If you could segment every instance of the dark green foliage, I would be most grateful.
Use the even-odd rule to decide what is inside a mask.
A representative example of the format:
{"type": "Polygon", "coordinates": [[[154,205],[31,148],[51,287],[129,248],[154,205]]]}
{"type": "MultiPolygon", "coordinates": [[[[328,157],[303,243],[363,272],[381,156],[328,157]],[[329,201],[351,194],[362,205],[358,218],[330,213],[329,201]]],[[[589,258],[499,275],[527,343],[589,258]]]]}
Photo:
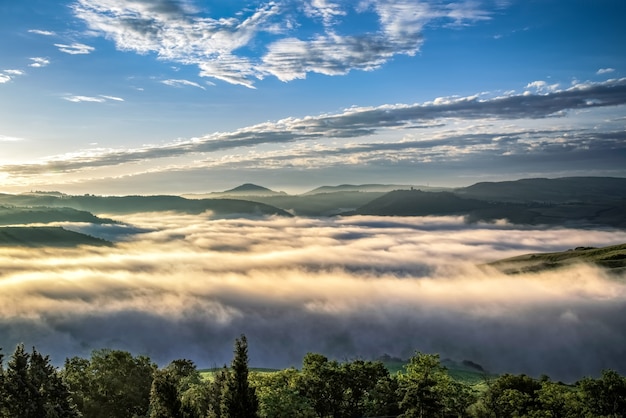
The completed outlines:
{"type": "Polygon", "coordinates": [[[305,356],[300,381],[300,391],[308,401],[316,414],[320,417],[346,418],[395,413],[396,409],[395,381],[390,377],[388,371],[381,362],[375,362],[358,360],[341,364],[335,361],[329,361],[324,355],[310,353],[305,356]]]}
{"type": "Polygon", "coordinates": [[[110,242],[84,234],[72,231],[66,230],[60,227],[0,227],[0,246],[48,247],[75,247],[80,245],[103,246],[111,245],[110,242]]]}
{"type": "Polygon", "coordinates": [[[173,361],[166,367],[155,372],[150,393],[150,418],[199,418],[204,416],[204,412],[208,409],[208,384],[204,383],[193,362],[189,360],[182,359],[173,361]]]}
{"type": "Polygon", "coordinates": [[[309,401],[304,395],[301,390],[301,372],[293,368],[270,373],[258,373],[251,375],[252,383],[256,389],[256,392],[259,399],[259,416],[263,418],[287,418],[291,417],[310,418],[317,417],[309,401]]]}
{"type": "MultiPolygon", "coordinates": [[[[0,367],[2,373],[0,393],[0,417],[13,418],[71,418],[80,416],[74,404],[67,387],[57,373],[56,369],[50,364],[49,357],[42,355],[34,349],[31,354],[26,353],[23,345],[18,345],[7,365],[6,372],[0,367]]],[[[2,364],[0,356],[0,365],[2,364]]]]}
{"type": "Polygon", "coordinates": [[[135,416],[145,416],[148,412],[150,397],[150,391],[156,366],[152,363],[148,357],[142,356],[133,357],[130,353],[124,351],[104,349],[94,351],[90,360],[75,358],[66,360],[63,375],[64,380],[76,397],[79,409],[86,418],[131,418],[135,416]]]}
{"type": "Polygon", "coordinates": [[[584,409],[588,416],[605,417],[622,417],[626,416],[626,378],[611,370],[605,370],[599,379],[584,378],[579,383],[584,409]]]}
{"type": "Polygon", "coordinates": [[[241,418],[258,417],[258,399],[255,392],[255,388],[250,386],[248,378],[249,373],[248,368],[248,355],[247,340],[244,334],[240,338],[236,339],[235,344],[234,356],[224,389],[222,401],[223,405],[222,416],[230,418],[241,418]]]}
{"type": "Polygon", "coordinates": [[[403,373],[398,374],[398,393],[400,397],[400,408],[402,412],[402,417],[448,417],[467,416],[467,411],[469,407],[475,400],[473,392],[468,386],[454,380],[448,375],[446,368],[441,365],[438,354],[423,354],[418,352],[410,360],[403,373]]]}

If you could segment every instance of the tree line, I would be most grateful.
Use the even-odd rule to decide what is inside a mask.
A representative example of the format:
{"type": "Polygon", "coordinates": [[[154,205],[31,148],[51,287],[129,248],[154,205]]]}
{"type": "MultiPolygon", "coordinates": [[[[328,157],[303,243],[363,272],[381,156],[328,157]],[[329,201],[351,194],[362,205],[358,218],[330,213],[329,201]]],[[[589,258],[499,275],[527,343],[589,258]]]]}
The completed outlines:
{"type": "Polygon", "coordinates": [[[67,358],[62,368],[58,369],[51,365],[50,359],[33,348],[29,353],[19,344],[6,363],[0,351],[0,418],[241,418],[255,417],[264,418],[299,417],[308,418],[407,417],[463,417],[486,418],[515,417],[545,418],[588,417],[626,417],[626,378],[611,370],[605,370],[599,378],[586,377],[572,385],[555,382],[545,375],[538,379],[523,375],[506,374],[495,377],[485,376],[484,382],[472,385],[452,379],[436,354],[415,353],[401,372],[392,375],[382,362],[358,360],[339,362],[315,353],[306,354],[301,369],[290,368],[270,373],[250,372],[248,366],[248,348],[246,336],[235,339],[233,359],[229,367],[225,366],[208,377],[203,376],[192,361],[179,358],[161,369],[146,356],[135,356],[125,351],[105,349],[93,351],[89,359],[78,357],[67,358]]]}

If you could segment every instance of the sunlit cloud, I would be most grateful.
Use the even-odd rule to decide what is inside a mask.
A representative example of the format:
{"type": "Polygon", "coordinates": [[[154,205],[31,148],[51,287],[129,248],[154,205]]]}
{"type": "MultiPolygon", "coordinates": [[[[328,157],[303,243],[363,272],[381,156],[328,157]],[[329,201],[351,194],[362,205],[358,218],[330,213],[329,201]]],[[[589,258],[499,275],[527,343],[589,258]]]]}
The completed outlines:
{"type": "Polygon", "coordinates": [[[0,73],[0,84],[8,83],[12,78],[8,75],[0,73]]]}
{"type": "Polygon", "coordinates": [[[624,371],[626,364],[620,349],[626,340],[622,319],[626,310],[626,285],[596,268],[582,265],[558,272],[509,276],[479,264],[505,257],[539,251],[558,251],[583,245],[596,246],[626,242],[625,231],[518,228],[505,223],[468,225],[459,217],[401,218],[354,217],[321,219],[287,218],[243,219],[212,219],[210,214],[198,216],[163,214],[139,214],[118,218],[136,227],[135,232],[121,228],[93,227],[83,224],[64,224],[65,228],[96,234],[101,233],[118,242],[114,248],[46,249],[5,249],[0,255],[3,270],[0,276],[0,345],[9,346],[22,341],[52,355],[57,362],[72,354],[87,355],[92,348],[113,347],[149,354],[162,364],[176,358],[191,358],[204,367],[224,364],[232,355],[232,339],[243,332],[249,337],[252,364],[274,367],[297,366],[306,352],[317,351],[338,358],[374,357],[385,353],[407,357],[417,350],[438,352],[448,357],[473,360],[493,371],[547,373],[556,378],[572,379],[608,367],[624,371]]]}
{"type": "MultiPolygon", "coordinates": [[[[89,153],[51,157],[41,164],[2,166],[0,170],[17,175],[30,175],[50,171],[58,173],[110,166],[211,153],[270,144],[316,143],[321,155],[340,157],[358,157],[358,163],[400,159],[408,161],[416,156],[423,161],[452,161],[462,156],[477,155],[485,159],[497,156],[517,156],[521,158],[544,158],[548,155],[558,155],[564,158],[567,151],[572,158],[581,158],[593,151],[597,155],[615,155],[623,149],[624,130],[617,124],[614,130],[580,129],[574,133],[566,122],[561,128],[552,122],[545,123],[546,129],[521,130],[503,126],[499,121],[547,120],[565,118],[568,112],[614,107],[626,105],[626,78],[595,83],[591,82],[580,83],[566,89],[544,91],[483,98],[479,95],[464,97],[442,97],[426,103],[385,105],[376,107],[352,107],[340,113],[270,121],[229,132],[218,132],[201,137],[160,145],[131,149],[105,149],[89,153]],[[363,138],[371,137],[384,133],[391,139],[383,142],[364,142],[363,138]],[[322,142],[327,140],[344,141],[339,145],[330,146],[322,142]],[[454,127],[460,123],[468,124],[468,131],[454,127]],[[424,128],[428,135],[415,135],[424,128]],[[405,155],[397,155],[397,151],[406,151],[405,155]],[[361,142],[344,143],[350,140],[361,142]]],[[[77,101],[104,102],[106,97],[68,96],[64,100],[77,101]]],[[[542,83],[530,83],[534,86],[547,89],[542,83]]]]}
{"type": "Polygon", "coordinates": [[[2,71],[7,74],[16,76],[23,75],[26,73],[22,70],[16,69],[9,69],[2,71]]]}
{"type": "Polygon", "coordinates": [[[38,68],[44,67],[50,64],[50,62],[47,58],[39,57],[33,57],[29,59],[33,62],[32,63],[28,65],[31,67],[38,68]]]}
{"type": "Polygon", "coordinates": [[[89,54],[95,50],[95,48],[81,43],[74,43],[69,45],[65,44],[54,44],[60,51],[69,54],[73,55],[84,54],[89,54]]]}
{"type": "Polygon", "coordinates": [[[101,97],[108,100],[121,102],[126,101],[122,98],[114,96],[102,95],[99,97],[101,97]]]}
{"type": "Polygon", "coordinates": [[[23,141],[24,139],[22,138],[10,136],[2,135],[0,133],[0,142],[12,142],[23,141]]]}

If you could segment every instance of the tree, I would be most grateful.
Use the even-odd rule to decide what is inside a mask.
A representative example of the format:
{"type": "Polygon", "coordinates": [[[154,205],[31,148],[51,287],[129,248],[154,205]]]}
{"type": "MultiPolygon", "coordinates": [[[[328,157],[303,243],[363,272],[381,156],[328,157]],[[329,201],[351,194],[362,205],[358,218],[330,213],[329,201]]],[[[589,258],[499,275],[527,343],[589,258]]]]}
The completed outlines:
{"type": "MultiPolygon", "coordinates": [[[[26,353],[24,345],[20,343],[16,348],[7,366],[6,373],[3,373],[2,384],[3,401],[0,405],[0,416],[6,417],[35,418],[58,418],[63,417],[71,418],[80,416],[73,402],[68,389],[59,376],[56,369],[51,365],[49,357],[41,355],[34,347],[31,354],[26,353]]],[[[0,358],[0,372],[2,370],[0,358]]]]}
{"type": "Polygon", "coordinates": [[[482,400],[487,412],[497,418],[501,417],[526,416],[532,412],[540,410],[538,394],[542,387],[540,382],[524,374],[519,375],[503,374],[493,381],[488,382],[488,388],[484,395],[482,400]]]}
{"type": "Polygon", "coordinates": [[[147,356],[140,356],[134,357],[126,351],[103,349],[93,351],[90,360],[78,358],[67,359],[62,375],[64,380],[78,399],[79,409],[86,418],[131,418],[135,416],[144,416],[148,413],[151,387],[156,366],[147,356]]]}
{"type": "Polygon", "coordinates": [[[200,374],[191,360],[182,359],[173,361],[163,369],[155,372],[150,393],[150,418],[194,418],[204,416],[207,406],[202,391],[197,390],[196,386],[206,386],[202,381],[200,374]]]}
{"type": "Polygon", "coordinates": [[[586,413],[593,416],[612,417],[621,417],[626,416],[626,378],[621,376],[616,372],[612,370],[604,370],[599,379],[586,378],[581,380],[578,384],[580,388],[583,401],[586,413]]]}
{"type": "Polygon", "coordinates": [[[301,372],[293,368],[290,368],[270,373],[260,373],[251,376],[251,383],[255,387],[259,402],[259,416],[263,418],[288,418],[292,417],[309,418],[314,418],[316,415],[308,399],[302,394],[299,386],[301,379],[301,372]]]}
{"type": "Polygon", "coordinates": [[[248,366],[248,351],[247,340],[244,334],[235,341],[234,356],[226,382],[223,398],[224,409],[223,413],[226,417],[233,418],[245,418],[258,416],[258,399],[255,392],[255,388],[250,386],[248,378],[249,373],[248,366]]]}
{"type": "Polygon", "coordinates": [[[475,399],[469,387],[459,382],[454,381],[448,374],[446,368],[441,365],[438,354],[424,354],[417,352],[405,367],[405,371],[398,375],[398,393],[400,397],[399,405],[404,417],[465,416],[467,409],[475,399]]]}

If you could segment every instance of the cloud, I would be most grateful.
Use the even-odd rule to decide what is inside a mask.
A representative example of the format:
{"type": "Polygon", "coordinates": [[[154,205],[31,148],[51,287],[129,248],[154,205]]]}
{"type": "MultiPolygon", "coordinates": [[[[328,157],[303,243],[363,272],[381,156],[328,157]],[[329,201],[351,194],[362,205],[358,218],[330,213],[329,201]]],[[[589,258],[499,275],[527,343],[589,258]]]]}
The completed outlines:
{"type": "Polygon", "coordinates": [[[36,29],[27,30],[29,31],[27,32],[32,33],[45,36],[55,36],[56,34],[56,33],[52,31],[40,30],[36,29]]]}
{"type": "Polygon", "coordinates": [[[171,86],[176,87],[190,86],[199,88],[203,90],[206,90],[206,88],[198,83],[187,80],[177,79],[168,79],[166,80],[162,80],[161,83],[171,86]]]}
{"type": "Polygon", "coordinates": [[[8,83],[12,78],[8,75],[0,73],[0,84],[8,83]]]}
{"type": "MultiPolygon", "coordinates": [[[[550,157],[567,150],[603,149],[617,157],[624,151],[619,142],[623,136],[618,125],[614,130],[572,133],[571,128],[553,127],[549,136],[541,138],[549,129],[517,130],[499,126],[498,122],[534,119],[564,118],[568,112],[626,105],[626,78],[598,83],[581,83],[566,89],[535,94],[528,93],[487,98],[482,99],[478,96],[438,98],[428,103],[386,105],[375,107],[354,107],[337,114],[292,118],[258,124],[229,132],[217,132],[201,137],[159,146],[146,146],[142,148],[109,150],[53,157],[41,164],[2,166],[0,170],[17,175],[27,175],[50,171],[65,172],[173,157],[210,153],[266,144],[281,144],[333,140],[346,141],[352,139],[371,137],[380,133],[415,132],[414,128],[433,127],[430,140],[406,138],[392,145],[367,143],[342,145],[344,155],[372,151],[409,149],[430,149],[442,156],[452,156],[458,160],[463,148],[470,147],[488,157],[510,153],[535,154],[551,150],[550,157]],[[448,134],[440,127],[462,122],[469,123],[480,121],[488,126],[477,136],[451,130],[448,134]]],[[[67,96],[66,100],[104,102],[104,97],[67,96]]],[[[549,122],[546,127],[556,122],[549,122]]]]}
{"type": "MultiPolygon", "coordinates": [[[[407,357],[417,350],[440,353],[445,357],[474,360],[494,372],[548,373],[554,378],[575,379],[610,367],[624,373],[626,364],[620,349],[626,341],[624,318],[626,311],[626,285],[591,266],[575,266],[565,271],[510,277],[476,264],[518,254],[541,251],[557,251],[582,245],[597,246],[625,242],[625,231],[553,229],[521,229],[504,223],[466,225],[460,217],[398,218],[356,217],[320,219],[287,218],[245,219],[211,219],[210,214],[195,216],[174,214],[135,214],[120,219],[138,228],[113,248],[4,250],[0,255],[3,268],[0,284],[0,346],[10,347],[21,341],[51,355],[56,362],[62,362],[65,356],[86,355],[94,348],[111,347],[147,354],[162,364],[176,358],[191,358],[202,367],[219,366],[232,358],[232,340],[243,332],[249,337],[251,364],[269,367],[299,366],[305,352],[320,352],[335,358],[375,357],[384,353],[407,357]]],[[[99,229],[110,237],[119,232],[99,229]]]]}
{"type": "Polygon", "coordinates": [[[11,75],[23,75],[26,73],[22,70],[16,69],[6,69],[8,70],[4,70],[4,73],[11,75]]]}
{"type": "Polygon", "coordinates": [[[2,135],[0,135],[0,142],[14,142],[23,141],[24,139],[22,138],[10,136],[2,135]]]}
{"type": "Polygon", "coordinates": [[[74,43],[70,45],[64,44],[53,44],[62,52],[73,55],[82,54],[89,54],[95,50],[95,48],[88,45],[83,44],[79,43],[74,43]]]}
{"type": "Polygon", "coordinates": [[[600,68],[596,73],[596,74],[601,75],[611,73],[615,71],[615,69],[611,68],[600,68]]]}
{"type": "Polygon", "coordinates": [[[50,62],[47,58],[39,57],[33,57],[29,59],[33,62],[32,63],[28,65],[31,67],[38,68],[44,67],[50,64],[50,62]]]}
{"type": "Polygon", "coordinates": [[[199,67],[199,76],[215,78],[230,83],[253,88],[254,80],[274,76],[284,81],[305,77],[310,72],[332,75],[341,75],[353,70],[374,70],[396,55],[414,55],[423,43],[421,31],[426,24],[451,24],[457,26],[489,19],[491,14],[480,8],[476,2],[466,1],[446,5],[437,3],[417,3],[407,0],[368,0],[352,6],[327,0],[315,0],[299,5],[289,1],[266,2],[255,9],[244,9],[231,17],[213,18],[184,3],[163,0],[158,2],[110,0],[101,3],[91,0],[77,0],[72,5],[73,13],[88,25],[90,30],[112,40],[120,50],[137,52],[141,54],[154,53],[160,59],[199,67]],[[339,21],[357,22],[373,12],[377,17],[379,23],[357,33],[340,33],[339,21]],[[294,29],[307,21],[313,21],[313,28],[322,25],[306,38],[294,37],[294,29]]]}
{"type": "Polygon", "coordinates": [[[84,102],[99,103],[103,103],[108,101],[112,101],[123,102],[124,100],[123,98],[112,96],[102,95],[96,96],[71,95],[73,96],[66,96],[62,99],[72,102],[77,103],[84,102]]]}

